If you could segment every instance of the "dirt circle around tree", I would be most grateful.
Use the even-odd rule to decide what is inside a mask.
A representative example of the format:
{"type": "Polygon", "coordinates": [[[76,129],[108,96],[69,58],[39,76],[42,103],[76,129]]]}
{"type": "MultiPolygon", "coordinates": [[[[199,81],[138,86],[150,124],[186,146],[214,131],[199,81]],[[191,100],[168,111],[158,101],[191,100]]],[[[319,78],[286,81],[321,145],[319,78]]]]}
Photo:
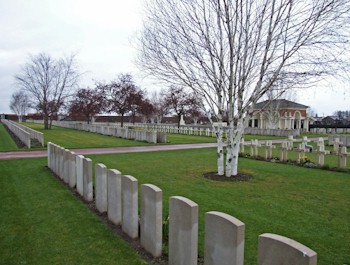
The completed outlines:
{"type": "Polygon", "coordinates": [[[235,176],[227,177],[224,175],[218,175],[217,172],[206,172],[208,173],[204,173],[203,176],[208,179],[216,181],[221,181],[226,182],[226,181],[240,182],[244,182],[253,180],[253,176],[249,174],[243,173],[239,173],[235,176]]]}

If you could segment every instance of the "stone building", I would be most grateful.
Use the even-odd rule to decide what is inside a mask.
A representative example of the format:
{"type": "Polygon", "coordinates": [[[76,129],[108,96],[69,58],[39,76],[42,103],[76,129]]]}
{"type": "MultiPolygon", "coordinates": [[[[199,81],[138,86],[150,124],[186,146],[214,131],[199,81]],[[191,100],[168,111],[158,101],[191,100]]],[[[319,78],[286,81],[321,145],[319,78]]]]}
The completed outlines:
{"type": "Polygon", "coordinates": [[[309,121],[307,112],[308,106],[287,100],[283,99],[276,99],[278,100],[265,101],[258,103],[252,107],[252,116],[249,123],[249,127],[257,128],[262,129],[275,129],[288,130],[299,129],[302,131],[308,131],[309,125],[309,121]]]}

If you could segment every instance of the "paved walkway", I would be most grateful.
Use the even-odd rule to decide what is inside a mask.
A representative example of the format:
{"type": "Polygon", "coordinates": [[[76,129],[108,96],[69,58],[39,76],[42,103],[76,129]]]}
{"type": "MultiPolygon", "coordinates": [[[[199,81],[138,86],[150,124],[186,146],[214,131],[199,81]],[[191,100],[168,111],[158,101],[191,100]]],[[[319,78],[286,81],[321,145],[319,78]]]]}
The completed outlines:
{"type": "MultiPolygon", "coordinates": [[[[194,149],[215,147],[218,145],[215,143],[201,143],[199,144],[189,144],[167,145],[148,146],[130,147],[124,147],[102,148],[97,148],[75,149],[69,149],[79,155],[104,154],[130,153],[137,152],[142,152],[165,151],[175,150],[194,149]]],[[[47,150],[37,151],[27,151],[0,152],[0,160],[16,159],[23,158],[32,158],[47,157],[47,150]]],[[[274,143],[280,143],[286,140],[284,139],[277,139],[271,141],[274,143]]],[[[318,138],[309,138],[308,140],[312,141],[316,141],[318,138]]],[[[295,139],[294,142],[301,142],[303,139],[295,139]]],[[[263,143],[267,140],[260,140],[259,143],[263,143]]]]}
{"type": "MultiPolygon", "coordinates": [[[[190,144],[168,145],[147,146],[131,147],[125,147],[103,148],[69,149],[77,154],[81,155],[96,154],[112,154],[123,153],[142,152],[165,151],[175,150],[192,149],[205,148],[216,147],[216,143],[204,143],[200,144],[190,144]]],[[[25,158],[32,158],[47,157],[47,150],[41,151],[24,151],[4,152],[0,152],[0,160],[12,159],[25,158]]]]}

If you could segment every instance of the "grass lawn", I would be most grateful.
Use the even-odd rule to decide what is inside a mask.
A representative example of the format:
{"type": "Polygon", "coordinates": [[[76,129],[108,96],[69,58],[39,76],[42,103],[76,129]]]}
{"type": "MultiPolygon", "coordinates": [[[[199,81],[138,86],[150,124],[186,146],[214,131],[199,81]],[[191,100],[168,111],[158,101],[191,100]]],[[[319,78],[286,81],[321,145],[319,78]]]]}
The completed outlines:
{"type": "Polygon", "coordinates": [[[48,142],[53,142],[57,144],[66,148],[85,148],[108,147],[117,147],[134,146],[138,146],[151,145],[144,142],[138,142],[133,140],[129,140],[88,132],[80,131],[72,129],[60,127],[52,126],[52,129],[48,130],[43,129],[43,124],[23,123],[24,125],[44,133],[45,144],[48,142]]]}
{"type": "Polygon", "coordinates": [[[0,264],[6,265],[29,264],[73,264],[118,264],[133,265],[146,264],[124,241],[112,233],[95,215],[91,213],[85,205],[75,197],[59,182],[54,178],[45,166],[46,159],[24,159],[18,160],[0,161],[0,260],[0,264]]]}
{"type": "Polygon", "coordinates": [[[246,234],[245,265],[256,265],[258,236],[263,233],[274,233],[291,238],[309,247],[318,253],[318,265],[329,265],[350,264],[350,191],[350,174],[339,173],[246,159],[240,159],[239,167],[241,172],[252,174],[255,178],[249,182],[219,182],[206,179],[202,176],[203,172],[215,171],[215,149],[181,151],[146,153],[135,153],[125,154],[88,156],[96,163],[104,163],[109,168],[116,168],[124,174],[132,175],[138,179],[140,184],[149,183],[156,185],[163,190],[163,197],[164,217],[168,215],[168,198],[175,195],[184,196],[199,204],[200,215],[199,232],[199,253],[203,256],[204,226],[204,213],[210,211],[221,211],[234,216],[246,224],[246,234]]]}
{"type": "Polygon", "coordinates": [[[0,151],[14,151],[18,150],[18,148],[16,144],[13,140],[11,136],[8,133],[6,129],[2,123],[0,123],[0,151]]]}
{"type": "MultiPolygon", "coordinates": [[[[197,149],[166,152],[138,153],[88,156],[96,163],[104,163],[109,168],[116,168],[124,174],[132,175],[138,179],[140,184],[149,183],[156,185],[163,190],[164,218],[168,212],[168,200],[171,195],[184,196],[199,204],[200,215],[199,232],[199,254],[203,257],[204,241],[204,213],[210,211],[221,211],[234,216],[246,224],[245,265],[256,265],[258,236],[266,232],[279,234],[296,240],[318,252],[318,265],[336,265],[350,264],[350,191],[350,174],[339,173],[246,159],[240,159],[240,171],[254,175],[251,182],[218,182],[203,178],[203,172],[215,171],[215,149],[197,149]]],[[[0,264],[144,264],[142,260],[114,234],[59,182],[50,174],[46,167],[46,159],[21,159],[17,160],[0,161],[0,264]]]]}

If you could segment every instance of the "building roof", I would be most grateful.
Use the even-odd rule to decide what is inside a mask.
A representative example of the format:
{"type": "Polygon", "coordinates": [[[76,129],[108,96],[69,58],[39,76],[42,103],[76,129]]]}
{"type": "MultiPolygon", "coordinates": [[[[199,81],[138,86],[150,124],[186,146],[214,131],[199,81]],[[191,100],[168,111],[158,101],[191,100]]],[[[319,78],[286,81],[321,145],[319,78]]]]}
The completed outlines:
{"type": "Polygon", "coordinates": [[[272,106],[270,105],[271,103],[273,108],[288,109],[292,108],[293,109],[306,109],[310,106],[308,106],[294,102],[284,99],[279,99],[275,100],[271,100],[273,101],[268,100],[264,101],[258,103],[253,106],[253,109],[262,109],[272,106]]]}

